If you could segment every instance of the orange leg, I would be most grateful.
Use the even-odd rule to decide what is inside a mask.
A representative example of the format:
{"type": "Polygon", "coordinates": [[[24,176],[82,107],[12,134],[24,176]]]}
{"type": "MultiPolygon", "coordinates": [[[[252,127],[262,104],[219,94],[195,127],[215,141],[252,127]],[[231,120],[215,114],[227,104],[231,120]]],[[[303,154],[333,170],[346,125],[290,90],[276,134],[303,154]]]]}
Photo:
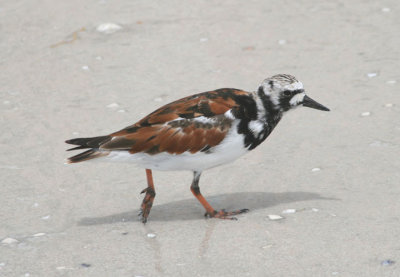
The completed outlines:
{"type": "Polygon", "coordinates": [[[227,212],[223,209],[219,211],[216,211],[207,201],[202,195],[200,192],[199,183],[201,172],[194,172],[194,176],[193,181],[191,186],[191,190],[193,194],[203,206],[204,207],[206,211],[205,216],[208,217],[213,217],[222,219],[226,219],[237,220],[237,218],[231,216],[250,211],[247,209],[243,209],[230,212],[227,212]]]}
{"type": "Polygon", "coordinates": [[[144,189],[141,193],[146,193],[142,203],[141,208],[139,215],[141,215],[141,219],[143,223],[146,223],[156,194],[155,191],[152,175],[152,171],[150,169],[146,169],[146,172],[148,187],[144,189]]]}

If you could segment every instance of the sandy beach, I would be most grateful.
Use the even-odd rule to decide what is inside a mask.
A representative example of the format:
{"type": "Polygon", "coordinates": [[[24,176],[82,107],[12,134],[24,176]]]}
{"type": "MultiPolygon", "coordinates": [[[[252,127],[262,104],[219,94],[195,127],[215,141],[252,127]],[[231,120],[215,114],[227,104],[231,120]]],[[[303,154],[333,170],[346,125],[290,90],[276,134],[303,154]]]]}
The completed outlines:
{"type": "Polygon", "coordinates": [[[380,1],[136,1],[120,0],[58,1],[40,0],[36,1],[3,1],[0,5],[0,154],[0,276],[143,276],[400,276],[400,3],[394,0],[380,1]],[[162,105],[191,94],[226,87],[254,91],[263,79],[278,73],[292,74],[302,81],[309,96],[330,108],[330,113],[301,107],[287,114],[266,141],[253,151],[230,164],[204,171],[200,185],[203,194],[215,208],[235,209],[248,208],[250,212],[239,216],[237,221],[203,218],[204,210],[190,191],[192,172],[153,172],[157,194],[147,225],[142,224],[137,216],[142,199],[140,191],[146,187],[145,170],[131,164],[85,163],[66,165],[65,139],[105,135],[132,124],[162,105]]]}

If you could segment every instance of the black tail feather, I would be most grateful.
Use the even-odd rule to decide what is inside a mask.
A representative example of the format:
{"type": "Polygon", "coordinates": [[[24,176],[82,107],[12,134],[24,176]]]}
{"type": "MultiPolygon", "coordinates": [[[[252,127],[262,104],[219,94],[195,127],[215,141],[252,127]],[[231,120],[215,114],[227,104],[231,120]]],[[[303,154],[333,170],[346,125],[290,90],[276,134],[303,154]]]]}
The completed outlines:
{"type": "Polygon", "coordinates": [[[98,148],[103,144],[111,140],[111,136],[98,136],[100,137],[81,138],[77,138],[64,141],[69,144],[78,145],[78,147],[75,147],[67,150],[67,151],[83,149],[90,148],[98,148]]]}
{"type": "Polygon", "coordinates": [[[68,159],[68,163],[75,163],[93,159],[98,158],[104,156],[106,156],[110,153],[107,151],[100,151],[95,149],[91,149],[69,158],[68,159]]]}
{"type": "Polygon", "coordinates": [[[67,151],[85,149],[92,148],[88,150],[72,157],[68,158],[68,163],[75,163],[92,159],[108,155],[110,153],[106,151],[100,151],[99,149],[101,145],[111,140],[111,136],[98,136],[100,137],[82,138],[77,138],[64,141],[69,144],[78,145],[78,146],[67,150],[67,151]]]}
{"type": "Polygon", "coordinates": [[[69,163],[74,163],[85,160],[92,154],[95,153],[95,150],[91,149],[79,154],[72,157],[69,157],[68,160],[69,163]]]}
{"type": "Polygon", "coordinates": [[[65,150],[68,151],[76,150],[83,149],[87,149],[87,147],[85,146],[79,146],[65,150]]]}

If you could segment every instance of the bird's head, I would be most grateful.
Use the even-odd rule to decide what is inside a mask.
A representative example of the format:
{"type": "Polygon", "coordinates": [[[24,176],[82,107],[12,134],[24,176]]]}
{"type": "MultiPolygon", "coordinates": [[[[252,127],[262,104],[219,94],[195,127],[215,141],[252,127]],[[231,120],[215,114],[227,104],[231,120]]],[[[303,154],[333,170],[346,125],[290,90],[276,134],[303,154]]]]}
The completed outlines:
{"type": "Polygon", "coordinates": [[[258,93],[261,94],[262,98],[267,97],[273,106],[273,108],[278,109],[284,112],[299,106],[303,106],[325,111],[329,111],[329,109],[315,101],[306,95],[302,83],[298,81],[295,77],[287,74],[278,74],[264,80],[260,85],[258,89],[258,93]]]}

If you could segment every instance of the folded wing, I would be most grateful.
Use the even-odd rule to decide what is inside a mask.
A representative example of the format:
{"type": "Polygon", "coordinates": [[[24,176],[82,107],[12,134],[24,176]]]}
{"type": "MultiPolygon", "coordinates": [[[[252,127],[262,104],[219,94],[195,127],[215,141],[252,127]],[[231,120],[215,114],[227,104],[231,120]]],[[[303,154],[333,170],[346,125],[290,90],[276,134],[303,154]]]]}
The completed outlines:
{"type": "Polygon", "coordinates": [[[195,153],[199,151],[208,151],[213,147],[219,144],[225,137],[233,120],[224,116],[224,112],[239,106],[238,102],[241,97],[249,95],[245,91],[234,89],[220,89],[193,95],[177,100],[158,109],[138,122],[119,131],[106,136],[91,138],[80,138],[67,141],[67,143],[79,145],[73,149],[92,148],[85,152],[84,159],[74,160],[74,158],[82,154],[69,158],[69,162],[76,162],[93,158],[104,155],[99,155],[99,151],[105,154],[110,151],[120,150],[128,151],[132,154],[142,152],[152,155],[162,152],[167,152],[173,154],[179,154],[187,151],[191,153],[195,153]]]}

